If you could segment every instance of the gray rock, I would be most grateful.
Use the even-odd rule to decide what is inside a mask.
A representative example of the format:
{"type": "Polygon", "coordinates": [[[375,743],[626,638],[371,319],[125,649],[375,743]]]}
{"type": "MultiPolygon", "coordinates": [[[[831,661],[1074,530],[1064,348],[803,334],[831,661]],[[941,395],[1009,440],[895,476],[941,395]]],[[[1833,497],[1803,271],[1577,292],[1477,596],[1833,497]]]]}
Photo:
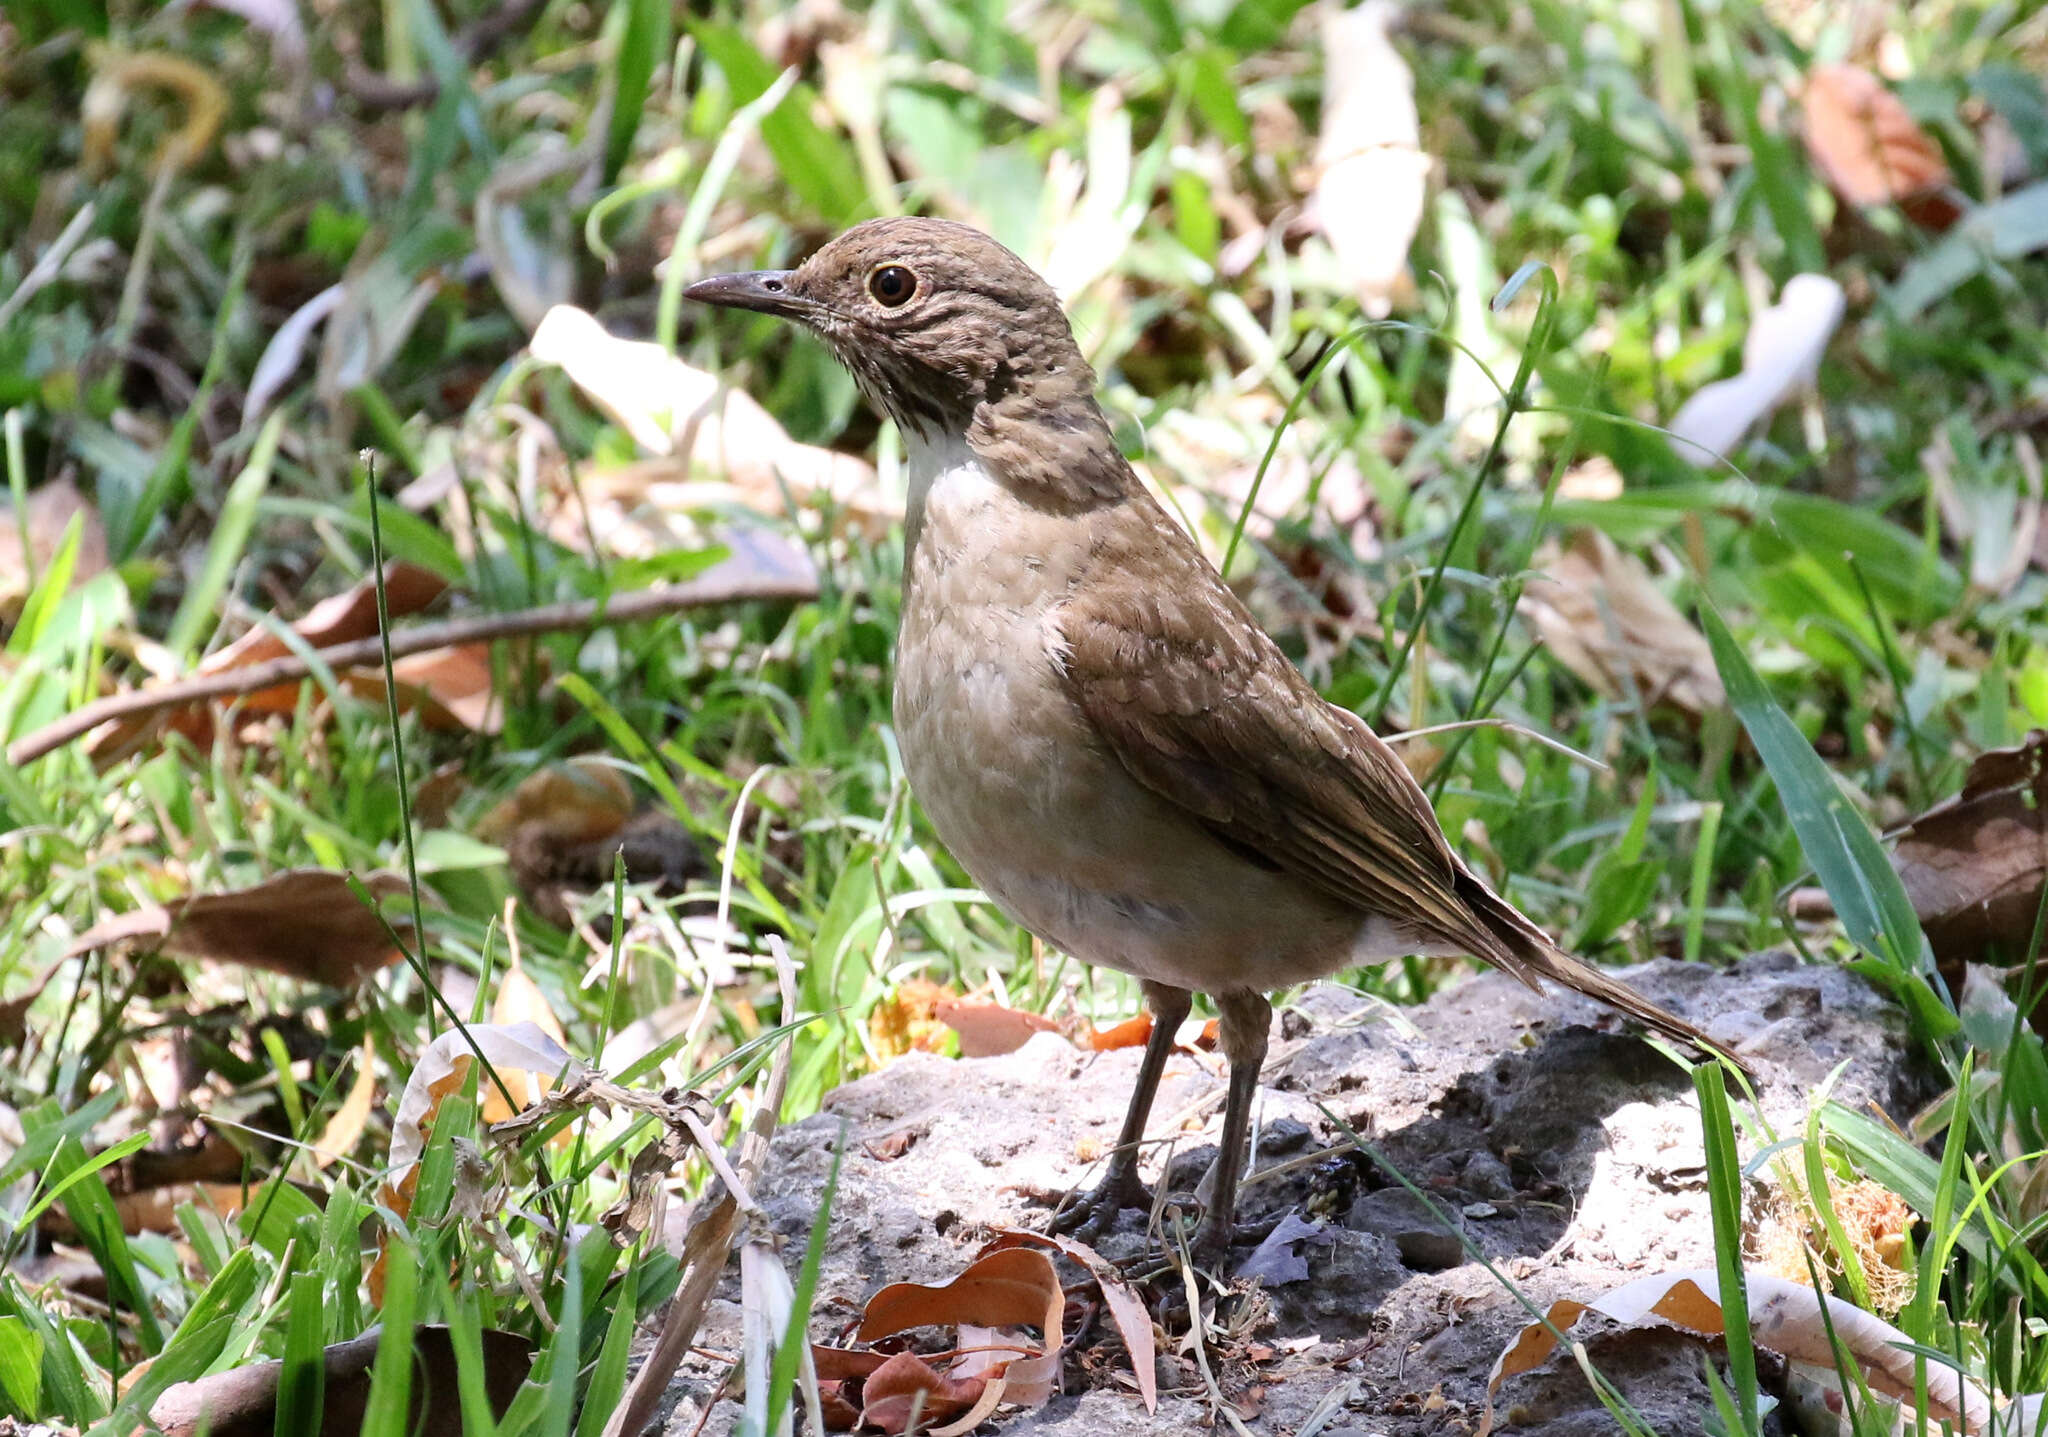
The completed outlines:
{"type": "MultiPolygon", "coordinates": [[[[1533,1304],[1588,1297],[1652,1271],[1713,1264],[1697,1105],[1687,1076],[1600,1006],[1570,994],[1535,994],[1506,976],[1485,975],[1400,1014],[1333,984],[1308,988],[1281,1014],[1260,1097],[1259,1165],[1290,1161],[1341,1140],[1319,1102],[1372,1143],[1374,1153],[1341,1152],[1246,1187],[1239,1217],[1253,1225],[1294,1211],[1325,1226],[1330,1242],[1302,1244],[1308,1278],[1225,1300],[1220,1320],[1239,1337],[1212,1361],[1229,1395],[1257,1406],[1253,1431],[1290,1434],[1343,1382],[1360,1384],[1325,1436],[1424,1437],[1477,1424],[1490,1367],[1527,1312],[1382,1165],[1390,1164],[1423,1189],[1533,1304]]],[[[811,1332],[835,1339],[883,1283],[950,1280],[995,1227],[1041,1227],[1061,1194],[1100,1175],[1089,1160],[1114,1140],[1140,1054],[1084,1054],[1044,1033],[1008,1057],[959,1062],[917,1053],[830,1095],[822,1113],[779,1132],[759,1195],[795,1269],[838,1144],[846,1145],[811,1332]]],[[[1836,1098],[1904,1115],[1932,1093],[1930,1079],[1907,1052],[1902,1019],[1862,979],[1774,952],[1725,970],[1661,960],[1627,972],[1628,982],[1742,1051],[1757,1072],[1763,1110],[1779,1132],[1797,1128],[1813,1088],[1846,1061],[1836,1098]]],[[[1070,1393],[1033,1412],[1002,1414],[984,1433],[1193,1436],[1212,1432],[1198,1371],[1161,1350],[1162,1406],[1152,1417],[1113,1377],[1128,1362],[1099,1318],[1066,1370],[1070,1393]]],[[[1703,1434],[1707,1405],[1701,1364],[1716,1348],[1667,1331],[1595,1333],[1595,1360],[1664,1437],[1703,1434]]],[[[1175,1055],[1159,1095],[1144,1170],[1149,1182],[1169,1173],[1169,1205],[1193,1212],[1192,1187],[1213,1154],[1223,1065],[1211,1055],[1175,1055]]],[[[1567,1356],[1506,1383],[1499,1409],[1521,1415],[1514,1437],[1589,1437],[1618,1430],[1567,1356]]],[[[1132,1211],[1093,1245],[1139,1270],[1154,1247],[1148,1212],[1132,1211]]],[[[726,1369],[692,1358],[674,1389],[691,1431],[726,1369]]],[[[1188,1326],[1178,1275],[1151,1289],[1154,1310],[1175,1342],[1188,1326]]],[[[711,1351],[737,1350],[738,1309],[716,1305],[699,1343],[711,1351]]],[[[703,1431],[730,1433],[738,1408],[720,1402],[703,1431]]]]}

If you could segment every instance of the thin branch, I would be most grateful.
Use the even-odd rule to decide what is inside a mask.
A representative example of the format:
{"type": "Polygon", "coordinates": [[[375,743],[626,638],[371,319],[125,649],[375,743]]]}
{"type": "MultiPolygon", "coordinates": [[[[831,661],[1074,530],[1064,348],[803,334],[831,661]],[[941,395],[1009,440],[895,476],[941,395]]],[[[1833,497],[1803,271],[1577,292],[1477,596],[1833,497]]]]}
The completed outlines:
{"type": "MultiPolygon", "coordinates": [[[[816,578],[789,574],[717,576],[713,574],[682,584],[602,599],[567,602],[502,613],[484,614],[418,626],[390,636],[390,653],[394,659],[442,647],[637,621],[691,608],[751,600],[806,601],[818,597],[816,578]]],[[[98,699],[8,745],[7,761],[18,768],[46,755],[111,720],[183,706],[203,700],[253,693],[307,678],[316,662],[331,672],[383,661],[382,640],[376,636],[245,666],[98,699]]]]}

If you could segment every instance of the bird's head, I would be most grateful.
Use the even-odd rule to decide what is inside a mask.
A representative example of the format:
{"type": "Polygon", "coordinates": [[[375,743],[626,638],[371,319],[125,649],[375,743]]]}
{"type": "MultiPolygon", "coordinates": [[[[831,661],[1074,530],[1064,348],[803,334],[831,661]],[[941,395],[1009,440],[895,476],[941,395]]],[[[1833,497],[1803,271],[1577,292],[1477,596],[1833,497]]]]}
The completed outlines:
{"type": "Polygon", "coordinates": [[[982,232],[952,221],[904,216],[866,221],[831,241],[794,270],[725,274],[690,285],[684,297],[713,304],[768,313],[798,321],[817,333],[851,372],[872,403],[903,427],[933,436],[964,433],[983,404],[999,404],[1025,389],[1042,400],[1074,395],[1091,402],[1094,382],[1053,289],[1016,255],[982,232]]]}

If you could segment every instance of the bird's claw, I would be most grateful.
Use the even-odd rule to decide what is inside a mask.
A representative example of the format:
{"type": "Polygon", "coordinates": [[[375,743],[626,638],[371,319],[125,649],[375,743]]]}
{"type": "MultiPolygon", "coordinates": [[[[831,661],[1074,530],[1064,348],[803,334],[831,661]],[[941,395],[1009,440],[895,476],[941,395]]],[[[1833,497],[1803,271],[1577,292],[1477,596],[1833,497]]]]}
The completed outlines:
{"type": "Polygon", "coordinates": [[[1150,1197],[1135,1171],[1108,1176],[1095,1188],[1084,1195],[1072,1197],[1056,1211],[1049,1225],[1049,1231],[1091,1242],[1113,1229],[1117,1218],[1125,1208],[1148,1208],[1150,1197]]]}

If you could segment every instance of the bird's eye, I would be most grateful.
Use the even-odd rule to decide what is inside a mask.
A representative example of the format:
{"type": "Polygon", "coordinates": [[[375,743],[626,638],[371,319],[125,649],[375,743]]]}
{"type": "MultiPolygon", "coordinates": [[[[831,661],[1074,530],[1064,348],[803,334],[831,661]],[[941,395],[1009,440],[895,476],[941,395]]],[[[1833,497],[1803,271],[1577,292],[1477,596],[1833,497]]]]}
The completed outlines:
{"type": "Polygon", "coordinates": [[[910,299],[915,291],[917,282],[914,274],[906,267],[892,264],[879,267],[870,276],[868,286],[871,294],[878,303],[890,308],[899,307],[910,299]]]}

